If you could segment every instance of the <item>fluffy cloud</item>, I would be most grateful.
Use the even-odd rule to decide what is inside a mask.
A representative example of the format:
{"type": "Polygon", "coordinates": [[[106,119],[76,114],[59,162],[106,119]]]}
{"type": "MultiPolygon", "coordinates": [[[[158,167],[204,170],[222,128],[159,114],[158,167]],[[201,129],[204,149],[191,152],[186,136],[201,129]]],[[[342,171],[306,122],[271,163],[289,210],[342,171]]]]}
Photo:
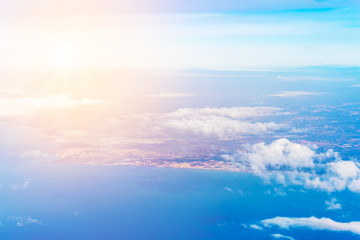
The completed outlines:
{"type": "Polygon", "coordinates": [[[255,123],[239,121],[221,117],[211,117],[207,117],[187,119],[174,120],[170,120],[165,123],[169,127],[184,133],[188,133],[202,136],[207,137],[228,138],[232,138],[237,137],[241,135],[256,134],[263,134],[282,129],[282,128],[286,128],[286,125],[278,124],[273,122],[263,123],[257,122],[255,123]]]}
{"type": "Polygon", "coordinates": [[[280,91],[280,92],[273,94],[272,94],[268,96],[279,97],[284,97],[282,98],[293,97],[303,96],[312,95],[318,95],[322,93],[311,92],[301,91],[280,91]]]}
{"type": "Polygon", "coordinates": [[[244,121],[244,119],[255,118],[273,115],[287,114],[282,112],[280,108],[266,107],[234,107],[232,108],[193,108],[195,109],[186,108],[180,109],[172,113],[167,114],[164,123],[168,128],[176,130],[181,133],[188,134],[193,134],[206,137],[229,138],[233,138],[243,134],[248,135],[259,134],[263,134],[282,129],[287,127],[287,125],[274,123],[275,122],[256,122],[244,121]]]}
{"type": "Polygon", "coordinates": [[[355,234],[360,234],[360,222],[351,222],[345,223],[333,221],[332,219],[326,218],[318,218],[314,217],[304,218],[279,217],[274,217],[276,218],[262,220],[261,222],[265,227],[269,227],[276,226],[280,228],[286,229],[295,228],[309,228],[315,230],[343,231],[351,232],[355,234]]]}
{"type": "Polygon", "coordinates": [[[309,147],[299,144],[293,143],[288,140],[284,138],[275,141],[268,145],[264,143],[260,143],[252,145],[246,145],[246,153],[239,152],[237,156],[229,156],[225,155],[224,157],[228,160],[235,157],[240,161],[245,162],[250,165],[251,170],[256,174],[260,174],[264,172],[268,169],[295,169],[305,167],[312,167],[314,164],[313,160],[315,153],[309,147]]]}
{"type": "Polygon", "coordinates": [[[278,115],[288,114],[287,112],[283,112],[282,108],[272,107],[236,107],[224,108],[226,107],[218,108],[214,108],[206,107],[204,108],[181,108],[174,112],[169,114],[171,117],[180,118],[196,118],[204,116],[212,116],[225,117],[235,119],[242,119],[254,117],[258,117],[278,115]]]}
{"type": "Polygon", "coordinates": [[[317,153],[317,146],[305,145],[292,142],[284,138],[275,141],[269,144],[263,143],[259,143],[252,145],[246,145],[244,151],[239,151],[234,154],[223,155],[224,159],[239,165],[244,169],[253,173],[269,181],[273,180],[279,183],[286,184],[291,184],[302,185],[308,188],[322,189],[330,192],[343,190],[347,188],[352,191],[356,192],[360,192],[360,170],[357,162],[351,161],[345,161],[340,158],[338,154],[332,150],[322,153],[317,153]]]}

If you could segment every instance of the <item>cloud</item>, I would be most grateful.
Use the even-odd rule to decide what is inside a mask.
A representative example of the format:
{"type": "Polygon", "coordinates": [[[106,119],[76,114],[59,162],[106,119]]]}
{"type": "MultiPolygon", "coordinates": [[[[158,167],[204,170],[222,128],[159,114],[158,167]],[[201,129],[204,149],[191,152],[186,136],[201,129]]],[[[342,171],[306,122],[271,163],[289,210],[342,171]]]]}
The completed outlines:
{"type": "Polygon", "coordinates": [[[249,224],[249,228],[251,228],[257,230],[263,230],[263,228],[255,224],[251,224],[250,226],[249,224]]]}
{"type": "Polygon", "coordinates": [[[7,222],[15,222],[17,227],[22,227],[26,225],[33,224],[40,224],[40,221],[36,219],[29,217],[15,216],[11,216],[7,218],[7,222]]]}
{"type": "Polygon", "coordinates": [[[280,238],[292,240],[295,240],[293,237],[287,236],[280,234],[271,234],[272,237],[276,239],[280,239],[280,238]]]}
{"type": "Polygon", "coordinates": [[[211,116],[204,118],[206,117],[187,119],[182,119],[178,120],[176,119],[170,120],[165,123],[168,127],[179,131],[180,133],[191,134],[199,135],[205,137],[230,138],[238,137],[241,135],[251,135],[264,134],[279,130],[287,127],[287,125],[279,124],[272,122],[263,123],[259,122],[254,123],[241,121],[233,120],[227,118],[211,116]]]}
{"type": "Polygon", "coordinates": [[[360,87],[360,84],[354,84],[356,85],[352,85],[352,87],[360,87]]]}
{"type": "Polygon", "coordinates": [[[164,125],[171,129],[176,130],[180,133],[187,134],[192,134],[202,136],[204,137],[229,138],[239,137],[239,135],[245,135],[264,134],[289,127],[284,124],[279,124],[272,122],[256,122],[244,121],[244,119],[248,119],[285,114],[280,108],[266,107],[234,107],[232,108],[183,108],[166,115],[166,120],[164,121],[164,125]]]}
{"type": "Polygon", "coordinates": [[[177,118],[202,117],[200,116],[213,116],[224,117],[234,119],[242,119],[255,117],[274,116],[288,114],[290,113],[284,112],[282,108],[272,107],[232,107],[228,108],[224,107],[220,108],[214,108],[207,107],[203,108],[181,108],[176,111],[169,114],[169,116],[177,118]]]}
{"type": "Polygon", "coordinates": [[[345,161],[340,158],[338,153],[330,150],[318,154],[316,145],[304,145],[292,142],[287,139],[283,138],[275,141],[269,144],[263,143],[259,143],[251,145],[245,145],[245,149],[236,153],[222,155],[223,159],[234,163],[246,171],[250,171],[268,181],[274,181],[285,185],[289,184],[302,185],[307,188],[320,189],[330,192],[343,190],[347,188],[351,191],[356,192],[360,192],[360,171],[358,163],[350,160],[345,161]]]}
{"type": "Polygon", "coordinates": [[[332,200],[326,201],[325,202],[326,206],[327,204],[327,208],[325,209],[330,210],[337,210],[342,208],[341,204],[337,202],[337,199],[335,198],[330,199],[332,200]]]}
{"type": "Polygon", "coordinates": [[[195,96],[195,95],[183,93],[161,93],[157,94],[147,94],[146,97],[157,98],[176,98],[187,97],[191,97],[195,96]]]}
{"type": "Polygon", "coordinates": [[[21,95],[25,95],[29,93],[27,92],[22,90],[16,89],[10,89],[0,88],[0,96],[5,97],[3,96],[13,97],[21,95]]]}
{"type": "Polygon", "coordinates": [[[25,151],[17,155],[24,159],[28,159],[33,160],[42,161],[46,162],[51,161],[56,159],[56,157],[46,152],[41,151],[37,150],[32,150],[28,151],[25,151]]]}
{"type": "Polygon", "coordinates": [[[32,97],[10,98],[4,98],[0,99],[0,117],[10,117],[25,116],[34,114],[39,113],[43,113],[49,111],[57,111],[62,110],[89,105],[105,103],[105,102],[101,100],[85,98],[79,99],[74,99],[69,96],[65,95],[52,95],[45,97],[32,97]]]}
{"type": "Polygon", "coordinates": [[[234,193],[235,193],[234,190],[229,187],[225,187],[224,189],[229,192],[234,193]]]}
{"type": "Polygon", "coordinates": [[[269,190],[265,192],[264,193],[264,194],[269,195],[274,194],[272,195],[279,196],[287,196],[288,194],[283,190],[278,188],[274,188],[273,191],[269,190]]]}
{"type": "Polygon", "coordinates": [[[356,234],[360,235],[360,222],[349,222],[345,223],[333,221],[332,219],[326,218],[317,218],[313,216],[312,217],[306,218],[279,217],[274,217],[276,218],[262,220],[261,223],[266,227],[271,227],[276,226],[283,229],[298,228],[308,228],[314,230],[342,231],[350,232],[356,234]]]}
{"type": "Polygon", "coordinates": [[[32,180],[32,178],[26,178],[26,179],[23,183],[19,184],[14,184],[10,185],[10,188],[15,191],[19,190],[20,189],[26,189],[30,184],[32,180]]]}
{"type": "Polygon", "coordinates": [[[272,94],[268,96],[279,97],[284,97],[282,98],[293,97],[303,96],[312,95],[320,95],[321,93],[312,92],[300,91],[280,91],[280,92],[273,94],[272,94]]]}
{"type": "Polygon", "coordinates": [[[265,172],[269,169],[281,169],[285,168],[290,169],[295,169],[305,167],[310,167],[314,166],[313,159],[316,153],[308,147],[300,144],[290,142],[288,139],[283,138],[275,141],[268,145],[264,143],[259,143],[252,145],[246,145],[246,153],[240,152],[237,154],[232,156],[226,155],[222,156],[227,160],[237,158],[238,161],[245,162],[249,164],[252,171],[256,174],[260,174],[265,172]]]}
{"type": "MultiPolygon", "coordinates": [[[[289,114],[280,108],[272,107],[264,107],[181,108],[175,111],[148,113],[138,113],[115,111],[110,107],[100,105],[103,101],[80,99],[62,96],[54,97],[32,98],[36,104],[26,103],[24,98],[16,98],[16,106],[23,106],[18,109],[24,108],[29,112],[25,113],[13,109],[6,114],[19,121],[32,130],[32,136],[24,138],[14,137],[16,141],[26,138],[26,143],[31,145],[26,148],[19,144],[19,148],[11,149],[12,153],[24,159],[33,160],[71,162],[97,164],[120,164],[166,166],[171,167],[201,167],[215,169],[233,169],[233,165],[225,161],[194,161],[194,159],[207,159],[218,154],[223,148],[236,147],[222,144],[227,140],[239,139],[245,136],[263,135],[288,129],[288,125],[264,120],[268,117],[275,117],[289,114]],[[21,118],[15,114],[35,114],[28,116],[30,120],[34,118],[40,121],[27,121],[27,118],[21,118]],[[193,162],[176,162],[172,159],[189,159],[193,162]],[[32,140],[35,136],[41,139],[37,142],[32,140]],[[62,114],[46,114],[54,112],[58,113],[58,109],[62,114]],[[57,101],[62,103],[57,107],[57,101]],[[162,159],[165,161],[153,161],[162,159]],[[146,163],[145,159],[151,161],[146,163]]],[[[21,126],[14,121],[11,121],[17,130],[21,126]]],[[[6,136],[15,136],[12,130],[6,136]]],[[[5,142],[9,142],[8,137],[5,142]]]]}

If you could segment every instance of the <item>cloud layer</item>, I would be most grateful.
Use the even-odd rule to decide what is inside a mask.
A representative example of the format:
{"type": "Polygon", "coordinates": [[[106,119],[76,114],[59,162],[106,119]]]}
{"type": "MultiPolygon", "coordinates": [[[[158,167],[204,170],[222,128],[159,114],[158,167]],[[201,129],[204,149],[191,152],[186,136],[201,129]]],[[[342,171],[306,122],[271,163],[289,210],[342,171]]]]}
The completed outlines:
{"type": "MultiPolygon", "coordinates": [[[[13,124],[16,129],[19,123],[35,131],[37,136],[43,139],[45,143],[34,147],[24,148],[19,152],[15,152],[15,155],[42,161],[52,161],[56,160],[69,162],[118,164],[116,163],[143,165],[139,161],[166,159],[168,160],[189,158],[196,159],[206,156],[212,156],[220,151],[222,141],[227,140],[231,141],[249,136],[270,134],[274,132],[289,129],[288,125],[271,121],[265,119],[290,114],[279,107],[228,107],[180,108],[174,111],[164,112],[142,112],[138,113],[118,110],[117,105],[120,109],[122,104],[98,99],[78,98],[66,95],[50,95],[41,97],[24,94],[18,96],[16,91],[10,91],[10,96],[0,98],[0,118],[13,124]]],[[[214,167],[223,169],[227,162],[211,162],[197,161],[208,168],[214,167]]],[[[189,165],[178,165],[174,166],[185,167],[189,165]]],[[[158,162],[150,164],[162,165],[158,162]]],[[[173,97],[167,95],[159,97],[173,97]]],[[[17,141],[21,138],[17,137],[17,141]]]]}
{"type": "Polygon", "coordinates": [[[70,96],[64,95],[53,95],[45,97],[31,97],[9,98],[4,98],[0,99],[0,117],[9,117],[26,116],[52,111],[67,110],[72,108],[81,107],[88,105],[91,105],[104,103],[104,101],[93,99],[86,98],[78,99],[71,98],[70,96]]]}
{"type": "Polygon", "coordinates": [[[307,228],[315,230],[341,231],[349,232],[360,235],[360,222],[349,222],[345,223],[341,222],[337,222],[329,218],[318,218],[311,216],[313,217],[305,218],[279,217],[274,217],[276,218],[262,220],[261,223],[266,227],[271,227],[276,226],[283,229],[298,228],[307,228]]]}
{"type": "Polygon", "coordinates": [[[183,108],[166,115],[165,125],[180,132],[208,137],[227,138],[231,138],[238,137],[243,134],[263,134],[282,129],[287,128],[287,126],[283,124],[279,124],[272,122],[255,122],[243,119],[250,119],[268,116],[275,116],[285,114],[280,108],[268,107],[233,107],[231,108],[183,108]]]}

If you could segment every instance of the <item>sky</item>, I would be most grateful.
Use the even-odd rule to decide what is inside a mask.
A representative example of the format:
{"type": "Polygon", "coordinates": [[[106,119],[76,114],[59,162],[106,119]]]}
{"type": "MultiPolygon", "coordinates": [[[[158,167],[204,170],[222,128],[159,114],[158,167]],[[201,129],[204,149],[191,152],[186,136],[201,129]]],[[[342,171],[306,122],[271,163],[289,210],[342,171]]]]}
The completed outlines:
{"type": "Polygon", "coordinates": [[[0,238],[21,239],[98,239],[105,236],[109,239],[143,239],[148,236],[153,239],[357,239],[360,234],[359,196],[360,190],[360,137],[359,16],[359,1],[321,0],[187,1],[146,0],[124,1],[90,1],[0,0],[0,175],[0,238]]]}
{"type": "Polygon", "coordinates": [[[93,1],[88,2],[76,1],[20,1],[2,2],[1,53],[4,57],[1,65],[3,69],[39,69],[59,67],[64,59],[74,68],[183,70],[196,68],[207,69],[226,69],[288,67],[329,64],[348,65],[357,65],[359,33],[358,2],[354,1],[253,1],[249,4],[242,1],[210,1],[193,3],[189,1],[151,1],[135,1],[130,4],[124,1],[93,1]]]}

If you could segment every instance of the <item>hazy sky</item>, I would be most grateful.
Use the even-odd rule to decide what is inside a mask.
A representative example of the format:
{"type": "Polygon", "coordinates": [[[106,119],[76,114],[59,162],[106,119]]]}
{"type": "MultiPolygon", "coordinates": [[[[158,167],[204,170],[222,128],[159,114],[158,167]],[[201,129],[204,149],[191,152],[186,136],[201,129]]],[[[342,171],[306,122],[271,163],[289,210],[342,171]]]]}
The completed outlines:
{"type": "Polygon", "coordinates": [[[43,69],[63,67],[80,68],[88,68],[163,69],[167,70],[195,68],[218,69],[236,69],[250,67],[280,67],[327,64],[358,65],[359,48],[359,4],[355,1],[253,1],[249,2],[245,1],[167,1],[161,0],[151,1],[137,0],[130,3],[123,1],[50,1],[1,1],[0,48],[0,61],[2,69],[43,69]]]}

